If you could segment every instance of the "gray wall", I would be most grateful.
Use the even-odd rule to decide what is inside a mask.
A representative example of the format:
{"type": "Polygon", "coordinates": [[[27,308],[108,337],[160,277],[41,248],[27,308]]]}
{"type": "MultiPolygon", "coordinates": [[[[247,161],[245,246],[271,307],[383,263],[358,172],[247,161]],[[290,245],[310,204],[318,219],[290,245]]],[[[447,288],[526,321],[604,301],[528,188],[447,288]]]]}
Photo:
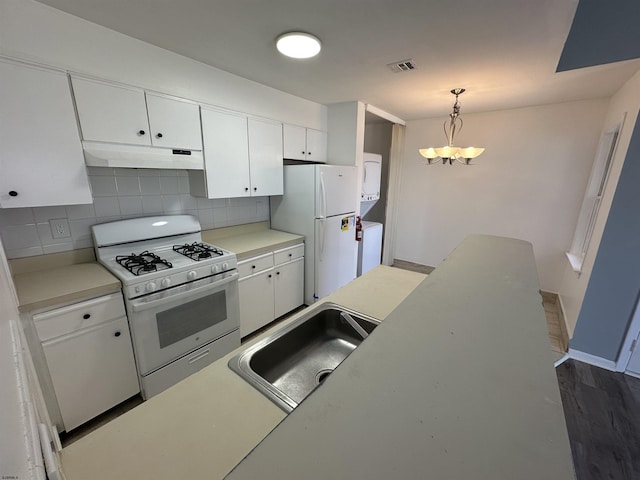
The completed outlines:
{"type": "Polygon", "coordinates": [[[634,311],[640,288],[640,122],[636,122],[614,197],[586,293],[582,305],[573,338],[570,343],[571,348],[614,361],[616,360],[634,311]]]}
{"type": "Polygon", "coordinates": [[[637,22],[640,17],[640,3],[636,0],[616,0],[612,1],[594,0],[580,0],[577,9],[570,31],[557,67],[557,72],[631,59],[640,57],[640,29],[637,22]]]}

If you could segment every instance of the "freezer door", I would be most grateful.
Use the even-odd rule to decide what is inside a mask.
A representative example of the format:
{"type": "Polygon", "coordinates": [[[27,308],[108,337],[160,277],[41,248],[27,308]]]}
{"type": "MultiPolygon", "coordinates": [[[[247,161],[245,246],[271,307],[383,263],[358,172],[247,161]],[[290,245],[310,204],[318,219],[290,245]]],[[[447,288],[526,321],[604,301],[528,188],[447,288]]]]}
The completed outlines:
{"type": "Polygon", "coordinates": [[[316,219],[315,227],[316,250],[315,255],[315,298],[317,299],[325,297],[352,280],[356,278],[357,258],[357,243],[355,239],[355,216],[352,214],[336,216],[324,219],[316,219]]]}
{"type": "Polygon", "coordinates": [[[348,166],[342,166],[316,165],[316,185],[315,218],[324,218],[356,211],[357,203],[357,171],[356,167],[348,166]]]}

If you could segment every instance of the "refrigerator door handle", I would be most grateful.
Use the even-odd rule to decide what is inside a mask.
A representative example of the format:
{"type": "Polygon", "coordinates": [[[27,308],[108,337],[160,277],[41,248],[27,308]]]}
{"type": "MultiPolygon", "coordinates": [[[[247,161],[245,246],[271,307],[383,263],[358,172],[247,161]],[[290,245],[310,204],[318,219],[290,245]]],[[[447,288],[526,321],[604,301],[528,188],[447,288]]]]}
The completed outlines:
{"type": "Polygon", "coordinates": [[[322,171],[320,171],[320,185],[321,203],[321,207],[320,218],[326,218],[326,192],[324,180],[324,175],[322,171]]]}
{"type": "Polygon", "coordinates": [[[320,262],[324,261],[323,260],[323,256],[325,244],[325,221],[324,219],[320,219],[319,224],[319,231],[320,239],[319,237],[320,243],[319,248],[320,258],[320,262]]]}

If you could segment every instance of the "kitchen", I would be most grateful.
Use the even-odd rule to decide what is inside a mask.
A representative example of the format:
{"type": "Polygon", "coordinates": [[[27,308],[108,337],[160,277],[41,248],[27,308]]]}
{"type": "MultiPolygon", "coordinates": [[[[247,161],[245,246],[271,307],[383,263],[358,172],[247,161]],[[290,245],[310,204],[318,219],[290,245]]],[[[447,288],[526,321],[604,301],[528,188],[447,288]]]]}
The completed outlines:
{"type": "MultiPolygon", "coordinates": [[[[242,79],[87,23],[35,3],[19,6],[8,3],[3,8],[8,8],[2,25],[4,54],[271,118],[272,112],[277,110],[282,120],[318,130],[327,130],[327,124],[336,121],[337,113],[355,118],[362,115],[361,105],[344,105],[341,111],[335,107],[328,108],[242,79]],[[38,25],[39,34],[35,40],[21,27],[22,25],[38,25]],[[188,85],[181,80],[186,74],[191,79],[188,85]],[[214,92],[209,85],[221,87],[214,92]],[[144,68],[135,66],[144,61],[144,68]]],[[[527,117],[527,112],[522,112],[525,121],[532,119],[532,124],[520,129],[522,141],[515,137],[513,148],[525,143],[525,130],[535,128],[540,119],[569,117],[576,121],[568,126],[576,129],[566,136],[589,137],[592,143],[583,147],[574,145],[574,150],[565,153],[562,158],[576,162],[562,171],[564,176],[578,175],[585,182],[607,105],[603,100],[566,105],[543,107],[527,117]],[[586,117],[589,123],[585,125],[576,120],[586,117]],[[577,155],[575,148],[583,148],[577,155]]],[[[229,226],[229,219],[240,219],[240,223],[268,220],[268,207],[264,199],[214,201],[208,204],[195,204],[213,222],[206,228],[229,226]]],[[[185,195],[184,178],[176,172],[174,180],[164,180],[159,173],[155,180],[167,189],[159,195],[166,195],[170,213],[176,212],[175,202],[190,201],[185,195]]],[[[494,143],[499,140],[499,134],[481,131],[482,135],[472,129],[485,122],[489,131],[492,123],[503,123],[502,118],[492,119],[490,114],[466,114],[468,133],[489,145],[490,134],[496,137],[494,143]]],[[[418,139],[423,126],[420,122],[408,123],[406,152],[416,150],[422,141],[439,142],[440,117],[435,121],[434,138],[418,139]]],[[[468,180],[469,173],[453,169],[441,174],[435,165],[427,173],[443,188],[468,180]]],[[[532,169],[525,173],[544,183],[545,171],[554,171],[557,160],[533,157],[525,164],[532,169]]],[[[84,224],[86,228],[91,212],[74,209],[70,214],[64,211],[72,228],[84,224]]],[[[528,204],[523,217],[539,218],[546,211],[553,211],[552,203],[534,207],[528,204]]],[[[74,248],[88,248],[89,230],[80,228],[78,238],[73,238],[74,248]]],[[[401,235],[401,251],[412,251],[411,241],[419,242],[420,235],[401,235]]],[[[616,105],[627,103],[635,98],[632,84],[619,95],[616,105]]],[[[421,228],[422,217],[402,220],[396,231],[407,231],[405,226],[410,221],[414,228],[421,228]]],[[[487,162],[487,176],[501,176],[500,166],[487,162]]],[[[403,178],[418,180],[426,174],[421,169],[417,174],[413,170],[403,172],[403,178]]],[[[575,213],[582,198],[575,191],[568,193],[575,213]]],[[[414,254],[408,260],[422,261],[422,263],[435,264],[433,260],[425,260],[414,254]]],[[[555,246],[554,254],[556,257],[549,260],[554,265],[562,251],[555,246]]],[[[541,286],[552,291],[559,290],[551,281],[541,286]]],[[[354,141],[344,146],[344,151],[356,151],[354,141]]],[[[444,202],[443,197],[434,189],[433,198],[444,202]]],[[[555,220],[560,224],[571,223],[571,219],[561,218],[555,220]]],[[[39,241],[37,245],[22,245],[29,248],[45,248],[39,241]]],[[[515,176],[514,171],[504,170],[504,176],[515,176]]],[[[103,201],[101,208],[108,209],[109,201],[103,201]]],[[[543,283],[543,273],[550,270],[539,267],[543,283]]],[[[441,259],[448,252],[435,252],[441,259]]],[[[543,143],[550,139],[542,135],[539,141],[543,143]]],[[[501,223],[491,230],[499,230],[505,226],[501,223]]],[[[457,244],[457,238],[442,243],[457,244]]],[[[465,188],[479,188],[465,182],[465,188]]],[[[496,232],[518,236],[511,231],[496,232]]],[[[523,117],[516,117],[514,123],[523,121],[523,117]]],[[[613,109],[607,116],[618,116],[613,109]]],[[[537,234],[545,237],[550,232],[546,231],[537,234]]],[[[473,173],[482,167],[479,165],[473,167],[473,173]]],[[[26,222],[37,226],[38,221],[26,222]]],[[[616,160],[619,167],[623,157],[616,160]]],[[[407,216],[411,210],[404,207],[407,216]]],[[[517,135],[518,132],[503,133],[517,135]]]]}

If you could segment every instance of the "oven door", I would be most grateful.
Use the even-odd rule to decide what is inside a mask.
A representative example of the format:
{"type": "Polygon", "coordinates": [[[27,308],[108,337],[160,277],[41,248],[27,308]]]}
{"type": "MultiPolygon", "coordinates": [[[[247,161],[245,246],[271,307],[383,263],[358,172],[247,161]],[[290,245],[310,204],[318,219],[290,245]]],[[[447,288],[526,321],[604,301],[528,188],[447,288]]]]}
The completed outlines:
{"type": "Polygon", "coordinates": [[[239,328],[238,271],[233,271],[202,279],[142,297],[126,301],[138,367],[141,375],[146,375],[205,344],[239,328]]]}

